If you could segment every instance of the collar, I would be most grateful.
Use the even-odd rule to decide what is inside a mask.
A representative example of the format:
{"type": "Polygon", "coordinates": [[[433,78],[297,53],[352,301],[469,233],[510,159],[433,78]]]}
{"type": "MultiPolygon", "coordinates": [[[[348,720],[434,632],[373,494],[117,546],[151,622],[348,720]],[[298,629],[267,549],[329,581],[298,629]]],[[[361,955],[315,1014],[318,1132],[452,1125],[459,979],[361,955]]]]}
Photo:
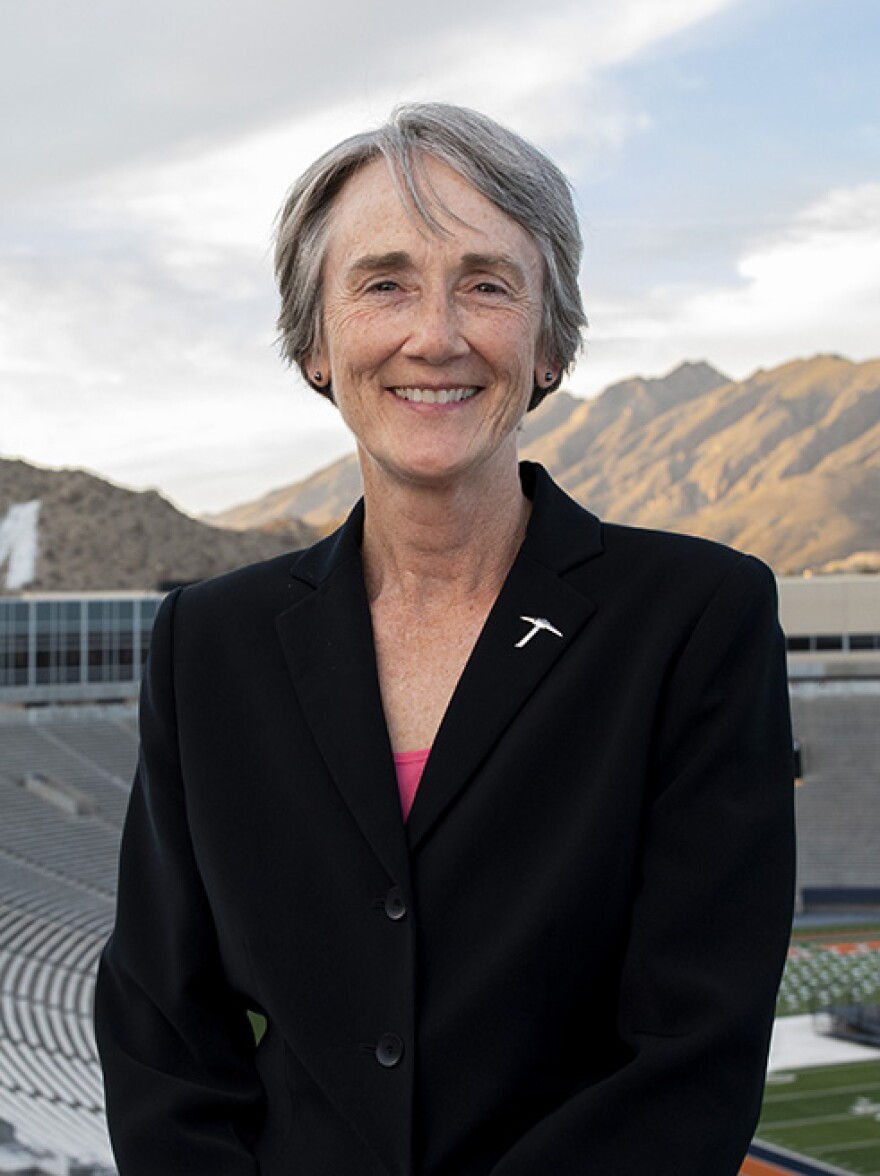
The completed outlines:
{"type": "MultiPolygon", "coordinates": [[[[526,533],[518,558],[530,559],[561,575],[603,551],[601,521],[577,503],[558,486],[542,466],[534,462],[522,461],[519,466],[520,478],[524,494],[532,501],[533,507],[526,533]]],[[[297,554],[289,569],[295,579],[317,588],[350,560],[359,560],[366,508],[362,497],[353,508],[343,525],[327,538],[297,554]]]]}

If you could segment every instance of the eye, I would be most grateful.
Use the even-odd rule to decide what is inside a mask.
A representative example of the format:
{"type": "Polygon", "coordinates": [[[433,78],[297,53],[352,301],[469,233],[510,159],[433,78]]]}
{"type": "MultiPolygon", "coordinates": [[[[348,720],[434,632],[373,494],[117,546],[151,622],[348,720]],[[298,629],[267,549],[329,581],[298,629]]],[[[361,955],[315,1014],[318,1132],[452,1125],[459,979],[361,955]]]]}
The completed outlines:
{"type": "Polygon", "coordinates": [[[500,294],[505,292],[503,286],[498,283],[486,280],[476,283],[474,288],[478,293],[489,294],[500,294]]]}
{"type": "Polygon", "coordinates": [[[396,291],[400,289],[399,283],[391,279],[383,279],[372,284],[369,288],[372,291],[383,293],[396,291]]]}

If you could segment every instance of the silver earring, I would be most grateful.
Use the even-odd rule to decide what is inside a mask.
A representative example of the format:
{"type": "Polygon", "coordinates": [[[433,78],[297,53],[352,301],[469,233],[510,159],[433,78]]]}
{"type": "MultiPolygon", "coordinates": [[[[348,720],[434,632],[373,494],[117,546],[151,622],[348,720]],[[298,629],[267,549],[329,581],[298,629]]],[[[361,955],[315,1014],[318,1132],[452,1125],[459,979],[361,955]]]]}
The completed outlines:
{"type": "Polygon", "coordinates": [[[545,381],[548,383],[552,383],[555,378],[555,374],[551,371],[547,371],[545,374],[545,381]]]}
{"type": "Polygon", "coordinates": [[[323,377],[321,371],[315,371],[313,377],[315,382],[319,384],[322,382],[323,377]]]}

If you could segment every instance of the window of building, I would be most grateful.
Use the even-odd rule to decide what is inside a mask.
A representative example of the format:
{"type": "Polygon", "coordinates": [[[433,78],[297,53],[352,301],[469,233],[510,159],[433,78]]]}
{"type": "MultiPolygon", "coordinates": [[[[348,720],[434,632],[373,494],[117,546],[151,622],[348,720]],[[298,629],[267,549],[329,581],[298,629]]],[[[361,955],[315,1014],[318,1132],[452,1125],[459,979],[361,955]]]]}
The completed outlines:
{"type": "Polygon", "coordinates": [[[842,650],[843,646],[843,639],[841,635],[818,635],[814,638],[816,651],[823,651],[842,650]]]}
{"type": "Polygon", "coordinates": [[[880,634],[849,634],[849,648],[852,650],[867,650],[880,649],[880,634]]]}

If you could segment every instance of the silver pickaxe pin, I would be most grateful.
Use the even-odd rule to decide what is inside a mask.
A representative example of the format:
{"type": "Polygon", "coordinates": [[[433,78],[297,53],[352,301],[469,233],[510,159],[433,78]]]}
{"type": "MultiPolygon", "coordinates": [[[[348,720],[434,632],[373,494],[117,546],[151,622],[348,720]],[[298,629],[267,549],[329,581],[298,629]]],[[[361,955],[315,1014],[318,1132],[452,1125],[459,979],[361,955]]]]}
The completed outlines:
{"type": "Polygon", "coordinates": [[[539,617],[521,616],[520,619],[533,626],[529,631],[522,639],[515,643],[515,648],[523,648],[539,631],[546,631],[562,639],[563,635],[547,618],[539,617]]]}

